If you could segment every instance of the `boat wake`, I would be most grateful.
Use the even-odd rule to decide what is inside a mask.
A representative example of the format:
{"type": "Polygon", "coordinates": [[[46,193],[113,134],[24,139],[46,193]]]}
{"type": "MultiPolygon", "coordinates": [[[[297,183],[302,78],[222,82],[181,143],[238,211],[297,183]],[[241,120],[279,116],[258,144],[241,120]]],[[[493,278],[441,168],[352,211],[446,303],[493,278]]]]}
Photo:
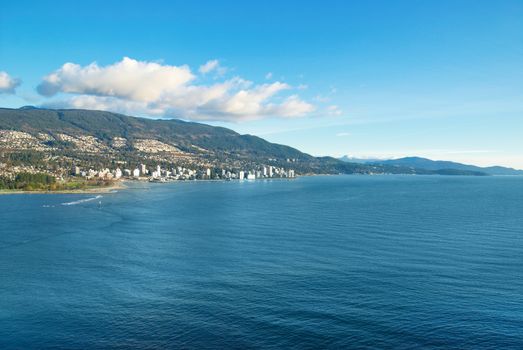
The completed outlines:
{"type": "Polygon", "coordinates": [[[98,199],[102,198],[104,196],[100,195],[97,195],[97,196],[89,198],[87,198],[71,202],[62,203],[60,204],[66,206],[77,205],[83,203],[92,201],[98,199]]]}

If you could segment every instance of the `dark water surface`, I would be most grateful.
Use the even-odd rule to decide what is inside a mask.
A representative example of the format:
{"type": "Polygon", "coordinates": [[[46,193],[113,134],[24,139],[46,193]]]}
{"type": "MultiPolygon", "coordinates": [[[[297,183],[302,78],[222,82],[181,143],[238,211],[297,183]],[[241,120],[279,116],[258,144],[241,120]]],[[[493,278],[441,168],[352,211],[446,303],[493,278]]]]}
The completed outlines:
{"type": "Polygon", "coordinates": [[[142,348],[235,348],[294,349],[343,348],[398,348],[523,349],[523,177],[342,176],[301,178],[294,181],[210,182],[159,184],[133,184],[131,189],[93,199],[94,195],[0,195],[0,349],[56,348],[81,349],[142,348]]]}

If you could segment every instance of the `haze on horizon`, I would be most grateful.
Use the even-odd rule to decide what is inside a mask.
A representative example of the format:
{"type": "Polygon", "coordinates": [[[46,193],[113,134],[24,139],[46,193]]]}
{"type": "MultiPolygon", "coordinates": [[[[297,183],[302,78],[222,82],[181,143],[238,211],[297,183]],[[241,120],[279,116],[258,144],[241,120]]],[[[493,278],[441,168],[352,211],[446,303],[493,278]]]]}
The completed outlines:
{"type": "Polygon", "coordinates": [[[500,165],[523,169],[523,2],[515,0],[491,1],[472,0],[444,1],[371,1],[287,2],[267,1],[259,3],[196,1],[131,1],[124,6],[115,2],[18,1],[0,4],[0,106],[14,108],[29,105],[49,107],[99,109],[152,118],[177,118],[209,123],[260,136],[270,141],[289,145],[314,155],[350,156],[364,158],[390,158],[417,156],[485,166],[500,165]]]}

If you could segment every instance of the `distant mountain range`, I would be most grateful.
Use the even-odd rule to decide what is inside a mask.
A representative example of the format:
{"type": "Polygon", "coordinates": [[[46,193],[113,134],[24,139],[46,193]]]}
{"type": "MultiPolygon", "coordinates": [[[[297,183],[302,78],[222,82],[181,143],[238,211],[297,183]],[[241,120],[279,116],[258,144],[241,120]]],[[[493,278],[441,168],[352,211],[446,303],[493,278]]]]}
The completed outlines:
{"type": "Polygon", "coordinates": [[[403,168],[406,167],[416,169],[421,169],[429,171],[442,171],[446,170],[451,171],[462,171],[482,173],[489,175],[523,175],[523,170],[519,170],[511,168],[498,166],[486,167],[482,167],[449,161],[432,160],[420,157],[408,157],[396,159],[383,160],[377,159],[361,159],[345,156],[340,158],[340,160],[348,162],[365,164],[370,165],[378,165],[395,166],[403,168]]]}
{"type": "MultiPolygon", "coordinates": [[[[254,169],[264,165],[269,165],[295,169],[298,174],[375,173],[389,172],[386,166],[364,165],[344,162],[332,157],[314,157],[289,146],[271,143],[257,136],[239,134],[230,129],[174,119],[153,119],[141,118],[103,111],[72,109],[42,109],[28,106],[17,109],[0,108],[0,171],[17,167],[33,167],[55,173],[62,172],[76,164],[83,168],[122,167],[133,167],[141,163],[152,166],[161,165],[191,166],[197,168],[254,169]]],[[[392,171],[400,171],[395,166],[392,171]]]]}
{"type": "Polygon", "coordinates": [[[339,160],[350,163],[364,164],[373,163],[377,163],[384,160],[385,159],[373,158],[361,158],[353,157],[346,155],[341,157],[340,156],[339,160]]]}
{"type": "Polygon", "coordinates": [[[240,134],[230,129],[174,119],[158,120],[128,116],[104,111],[65,109],[43,109],[27,106],[18,109],[0,108],[0,173],[11,173],[25,169],[40,170],[59,175],[66,175],[74,164],[83,168],[126,167],[131,168],[141,163],[152,166],[189,166],[197,168],[246,169],[258,169],[262,166],[269,165],[295,170],[297,174],[421,174],[464,175],[511,174],[523,175],[523,172],[501,167],[482,168],[447,162],[436,162],[419,158],[405,158],[401,160],[372,160],[338,159],[331,157],[315,157],[288,146],[269,142],[257,136],[240,134]]]}

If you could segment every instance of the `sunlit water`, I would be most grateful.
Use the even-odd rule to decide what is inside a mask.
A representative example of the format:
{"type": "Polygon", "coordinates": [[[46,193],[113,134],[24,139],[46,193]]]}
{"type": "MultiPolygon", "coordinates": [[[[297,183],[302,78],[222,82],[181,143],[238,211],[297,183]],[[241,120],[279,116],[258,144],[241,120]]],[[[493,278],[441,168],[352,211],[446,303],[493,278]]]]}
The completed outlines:
{"type": "Polygon", "coordinates": [[[291,348],[398,348],[523,349],[523,177],[338,176],[300,178],[293,181],[223,182],[194,182],[163,184],[132,184],[130,189],[96,198],[92,195],[0,195],[0,349],[53,348],[81,349],[142,348],[264,348],[268,349],[291,348]]]}

